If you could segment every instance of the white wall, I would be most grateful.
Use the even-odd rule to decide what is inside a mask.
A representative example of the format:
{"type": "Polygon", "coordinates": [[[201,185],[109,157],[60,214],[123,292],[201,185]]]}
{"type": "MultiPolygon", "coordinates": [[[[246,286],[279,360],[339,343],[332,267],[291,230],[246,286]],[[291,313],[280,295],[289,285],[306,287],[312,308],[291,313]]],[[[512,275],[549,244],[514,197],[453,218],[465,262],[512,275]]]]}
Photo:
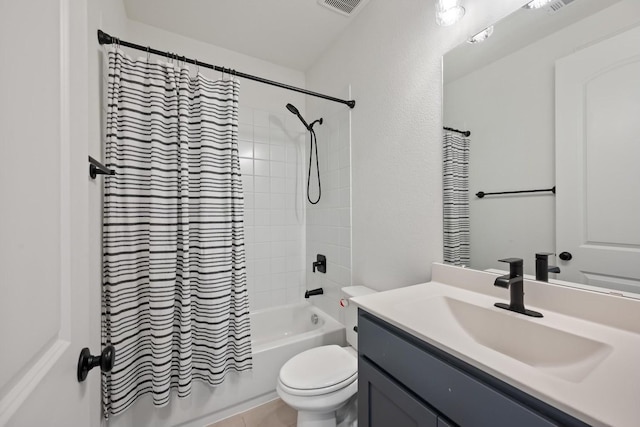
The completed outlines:
{"type": "Polygon", "coordinates": [[[357,104],[351,114],[352,192],[352,281],[354,285],[362,284],[380,290],[389,289],[426,281],[430,278],[432,261],[442,261],[442,233],[441,98],[442,94],[441,57],[446,51],[523,4],[523,0],[479,1],[462,1],[467,13],[461,22],[452,27],[438,27],[435,23],[434,1],[400,0],[392,1],[372,0],[340,37],[307,72],[307,86],[312,90],[328,93],[337,93],[350,84],[357,104]]]}
{"type": "Polygon", "coordinates": [[[245,201],[245,242],[247,262],[247,281],[251,311],[300,301],[304,291],[304,255],[305,217],[303,188],[305,180],[303,156],[304,150],[304,128],[299,121],[263,110],[244,107],[240,112],[239,148],[245,201]]]}
{"type": "Polygon", "coordinates": [[[555,186],[555,61],[601,39],[608,37],[638,23],[640,19],[640,2],[628,0],[616,4],[463,77],[445,86],[445,125],[471,131],[470,170],[471,266],[475,268],[506,268],[496,260],[508,257],[519,257],[525,259],[525,273],[535,274],[535,252],[555,252],[555,197],[546,194],[512,197],[494,197],[479,199],[473,195],[478,191],[500,191],[542,188],[555,186]]]}
{"type": "MultiPolygon", "coordinates": [[[[351,285],[351,171],[350,166],[351,154],[350,109],[346,105],[326,101],[316,98],[307,99],[308,122],[323,117],[323,124],[314,126],[317,136],[320,177],[322,188],[322,196],[317,204],[306,203],[307,221],[306,232],[306,289],[323,288],[324,295],[310,297],[311,302],[336,319],[343,322],[340,316],[345,310],[339,310],[340,288],[351,285]],[[327,264],[326,273],[312,272],[312,264],[316,259],[317,254],[325,255],[327,264]]],[[[314,150],[312,165],[310,193],[312,201],[317,200],[317,176],[314,150]]],[[[349,87],[331,94],[342,99],[350,99],[349,87]]],[[[307,135],[305,161],[305,171],[309,163],[309,139],[307,135]]]]}

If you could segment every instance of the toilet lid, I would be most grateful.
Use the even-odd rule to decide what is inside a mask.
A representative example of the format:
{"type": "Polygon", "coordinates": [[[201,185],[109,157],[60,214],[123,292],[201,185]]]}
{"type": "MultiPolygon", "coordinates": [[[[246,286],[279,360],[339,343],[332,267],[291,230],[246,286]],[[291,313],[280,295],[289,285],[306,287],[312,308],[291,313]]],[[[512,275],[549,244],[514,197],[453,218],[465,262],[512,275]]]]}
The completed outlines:
{"type": "Polygon", "coordinates": [[[357,359],[343,348],[337,345],[329,345],[313,348],[303,352],[291,358],[281,369],[279,377],[281,383],[289,389],[300,390],[314,390],[331,388],[336,385],[343,383],[347,385],[357,378],[357,359]]]}

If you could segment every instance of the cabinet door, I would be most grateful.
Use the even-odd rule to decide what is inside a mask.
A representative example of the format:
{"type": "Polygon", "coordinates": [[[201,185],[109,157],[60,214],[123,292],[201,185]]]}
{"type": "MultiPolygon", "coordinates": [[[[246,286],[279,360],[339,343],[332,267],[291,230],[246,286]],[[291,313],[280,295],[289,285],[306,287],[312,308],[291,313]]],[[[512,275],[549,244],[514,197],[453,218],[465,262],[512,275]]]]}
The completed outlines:
{"type": "Polygon", "coordinates": [[[438,427],[455,427],[454,424],[453,424],[441,417],[438,417],[437,426],[438,427]]]}
{"type": "Polygon", "coordinates": [[[359,411],[359,426],[366,427],[412,426],[421,427],[438,427],[438,417],[432,410],[389,377],[364,359],[359,357],[358,373],[359,377],[358,407],[359,411]]]}

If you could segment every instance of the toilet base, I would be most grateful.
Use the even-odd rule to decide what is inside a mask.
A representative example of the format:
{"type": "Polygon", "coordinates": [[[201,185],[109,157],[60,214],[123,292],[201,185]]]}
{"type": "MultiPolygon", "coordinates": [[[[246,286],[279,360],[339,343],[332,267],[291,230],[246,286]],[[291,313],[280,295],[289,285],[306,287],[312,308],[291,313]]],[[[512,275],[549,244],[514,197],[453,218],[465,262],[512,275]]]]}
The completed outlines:
{"type": "Polygon", "coordinates": [[[336,411],[336,423],[337,427],[357,427],[358,423],[357,421],[358,417],[357,394],[356,394],[343,406],[336,411]]]}
{"type": "Polygon", "coordinates": [[[297,427],[357,427],[357,396],[354,395],[342,406],[335,411],[327,412],[305,411],[298,411],[297,418],[297,427]]]}
{"type": "Polygon", "coordinates": [[[325,413],[302,411],[298,411],[297,420],[297,427],[336,427],[336,415],[335,411],[325,413]]]}

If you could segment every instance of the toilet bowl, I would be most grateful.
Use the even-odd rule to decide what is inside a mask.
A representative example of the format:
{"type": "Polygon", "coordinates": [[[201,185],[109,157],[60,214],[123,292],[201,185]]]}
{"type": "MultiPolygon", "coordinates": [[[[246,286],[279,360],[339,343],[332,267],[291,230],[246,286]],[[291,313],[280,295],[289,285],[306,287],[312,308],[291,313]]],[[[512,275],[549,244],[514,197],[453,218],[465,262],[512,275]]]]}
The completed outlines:
{"type": "Polygon", "coordinates": [[[344,309],[346,333],[349,347],[334,345],[321,346],[307,350],[293,357],[283,365],[279,373],[276,390],[281,399],[298,412],[297,427],[345,427],[357,425],[357,409],[355,396],[357,391],[357,336],[354,328],[357,324],[357,307],[349,303],[350,298],[376,292],[363,286],[342,287],[341,305],[344,309]]]}

